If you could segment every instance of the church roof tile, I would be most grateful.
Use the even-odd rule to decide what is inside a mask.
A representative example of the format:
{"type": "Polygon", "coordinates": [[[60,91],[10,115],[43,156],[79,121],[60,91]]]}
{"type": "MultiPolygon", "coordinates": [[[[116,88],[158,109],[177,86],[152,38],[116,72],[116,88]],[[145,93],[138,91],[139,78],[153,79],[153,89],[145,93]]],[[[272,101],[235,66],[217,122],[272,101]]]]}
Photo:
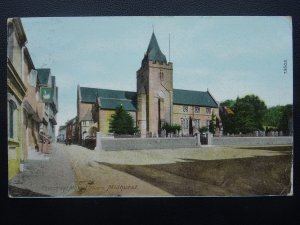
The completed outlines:
{"type": "Polygon", "coordinates": [[[177,89],[173,89],[173,104],[186,105],[192,105],[209,107],[213,107],[217,108],[219,106],[218,105],[213,98],[208,92],[196,91],[185,90],[177,89]]]}
{"type": "Polygon", "coordinates": [[[97,97],[100,97],[101,103],[101,108],[104,109],[115,109],[122,104],[124,108],[128,111],[136,111],[136,102],[137,96],[136,92],[124,91],[114,90],[104,89],[92,88],[84,87],[80,87],[81,97],[81,102],[90,103],[95,103],[97,97]]]}
{"type": "Polygon", "coordinates": [[[163,63],[167,64],[166,56],[162,53],[160,49],[155,35],[153,31],[146,54],[143,61],[145,60],[159,62],[159,63],[163,63]]]}

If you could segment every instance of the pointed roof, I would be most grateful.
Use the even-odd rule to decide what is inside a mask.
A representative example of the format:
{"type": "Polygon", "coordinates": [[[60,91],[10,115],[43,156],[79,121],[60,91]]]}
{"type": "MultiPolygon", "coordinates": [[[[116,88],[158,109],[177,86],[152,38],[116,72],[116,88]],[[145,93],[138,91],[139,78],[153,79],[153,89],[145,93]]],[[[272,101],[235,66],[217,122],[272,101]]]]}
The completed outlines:
{"type": "Polygon", "coordinates": [[[161,63],[165,63],[167,64],[166,56],[162,53],[160,49],[155,35],[153,31],[146,54],[143,60],[151,61],[155,61],[161,63]]]}

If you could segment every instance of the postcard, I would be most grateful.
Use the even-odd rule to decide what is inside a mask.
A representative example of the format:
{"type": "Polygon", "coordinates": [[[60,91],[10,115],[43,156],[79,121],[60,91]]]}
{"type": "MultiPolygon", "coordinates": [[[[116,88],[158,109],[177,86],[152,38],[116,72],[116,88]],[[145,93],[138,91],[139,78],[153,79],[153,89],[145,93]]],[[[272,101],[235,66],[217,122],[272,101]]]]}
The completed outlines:
{"type": "Polygon", "coordinates": [[[186,16],[127,17],[63,17],[7,18],[7,67],[8,193],[9,197],[46,197],[139,197],[272,196],[292,196],[293,192],[293,60],[292,17],[271,16],[186,16]]]}

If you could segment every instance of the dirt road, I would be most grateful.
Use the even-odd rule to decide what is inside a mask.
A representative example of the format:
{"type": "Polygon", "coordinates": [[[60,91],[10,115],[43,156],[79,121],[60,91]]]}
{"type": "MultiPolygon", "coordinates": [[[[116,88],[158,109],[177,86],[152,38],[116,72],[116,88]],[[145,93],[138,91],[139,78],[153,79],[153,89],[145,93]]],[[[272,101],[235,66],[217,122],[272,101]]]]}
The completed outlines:
{"type": "Polygon", "coordinates": [[[193,149],[157,150],[115,151],[106,151],[96,152],[75,145],[71,146],[62,146],[61,147],[68,152],[74,169],[76,180],[76,191],[71,195],[78,196],[246,196],[269,195],[287,195],[291,189],[290,179],[292,158],[291,153],[292,147],[288,146],[244,148],[217,147],[193,149]]]}

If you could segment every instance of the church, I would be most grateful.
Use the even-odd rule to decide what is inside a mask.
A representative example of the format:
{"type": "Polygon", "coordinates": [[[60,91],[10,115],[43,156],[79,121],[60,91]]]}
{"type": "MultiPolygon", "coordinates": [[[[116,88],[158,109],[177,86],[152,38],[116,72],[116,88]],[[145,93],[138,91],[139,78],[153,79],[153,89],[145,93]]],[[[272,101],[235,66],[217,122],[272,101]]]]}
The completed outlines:
{"type": "Polygon", "coordinates": [[[212,119],[212,115],[216,115],[217,123],[220,121],[218,103],[209,91],[196,91],[176,89],[173,88],[173,62],[167,62],[166,56],[161,52],[154,32],[153,32],[146,52],[139,68],[136,73],[137,88],[135,92],[97,88],[81,87],[78,84],[77,91],[77,109],[78,139],[82,140],[89,135],[93,135],[96,131],[100,131],[103,136],[109,135],[109,121],[111,117],[115,112],[116,107],[122,105],[131,115],[134,119],[136,125],[141,133],[141,137],[158,137],[161,133],[161,128],[164,123],[181,125],[181,135],[193,135],[198,132],[198,128],[207,127],[212,119]],[[93,110],[97,107],[97,119],[93,118],[93,110]]]}

